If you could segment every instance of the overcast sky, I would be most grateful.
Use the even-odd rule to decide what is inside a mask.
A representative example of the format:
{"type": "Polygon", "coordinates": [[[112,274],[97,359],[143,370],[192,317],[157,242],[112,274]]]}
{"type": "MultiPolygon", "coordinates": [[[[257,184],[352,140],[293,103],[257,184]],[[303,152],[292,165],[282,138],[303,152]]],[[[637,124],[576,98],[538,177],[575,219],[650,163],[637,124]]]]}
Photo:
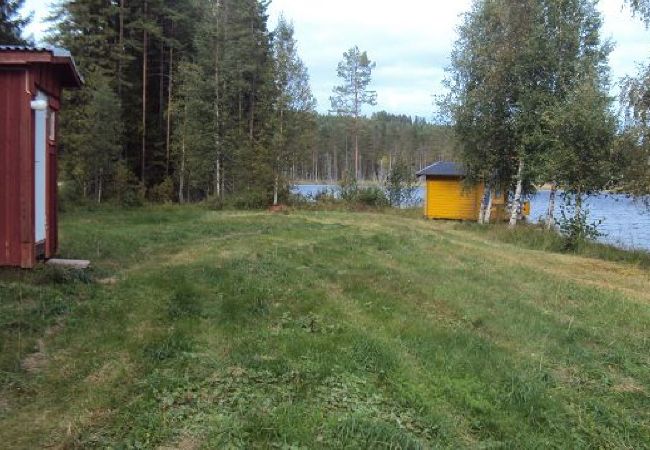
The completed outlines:
{"type": "MultiPolygon", "coordinates": [[[[310,72],[313,90],[321,112],[327,112],[332,88],[337,82],[336,67],[344,51],[354,45],[368,51],[370,58],[377,63],[372,88],[378,92],[378,105],[371,109],[421,116],[431,119],[433,114],[433,95],[444,93],[441,83],[459,23],[459,15],[470,7],[471,0],[327,0],[273,0],[270,11],[271,17],[270,28],[274,27],[280,12],[294,22],[300,53],[310,72]]],[[[604,17],[603,37],[614,40],[616,47],[610,58],[613,82],[635,71],[636,65],[649,57],[650,34],[637,19],[632,18],[628,10],[621,10],[622,0],[601,0],[600,7],[604,17]]],[[[40,21],[48,15],[49,0],[26,0],[26,10],[35,11],[35,20],[28,30],[38,39],[47,27],[40,21]]]]}

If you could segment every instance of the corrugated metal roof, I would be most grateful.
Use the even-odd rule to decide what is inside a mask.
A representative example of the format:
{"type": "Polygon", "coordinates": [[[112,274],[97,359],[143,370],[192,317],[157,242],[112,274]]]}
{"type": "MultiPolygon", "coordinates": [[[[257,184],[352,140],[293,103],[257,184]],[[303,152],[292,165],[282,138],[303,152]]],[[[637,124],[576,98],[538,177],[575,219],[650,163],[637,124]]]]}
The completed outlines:
{"type": "Polygon", "coordinates": [[[0,51],[8,51],[31,52],[48,52],[52,54],[52,56],[59,58],[69,58],[76,73],[80,81],[83,83],[85,82],[83,77],[79,71],[75,61],[71,53],[66,49],[54,46],[33,46],[11,45],[0,45],[0,51]]]}
{"type": "Polygon", "coordinates": [[[467,175],[464,167],[462,164],[453,162],[437,162],[423,169],[415,174],[418,176],[456,176],[461,177],[467,175]]]}

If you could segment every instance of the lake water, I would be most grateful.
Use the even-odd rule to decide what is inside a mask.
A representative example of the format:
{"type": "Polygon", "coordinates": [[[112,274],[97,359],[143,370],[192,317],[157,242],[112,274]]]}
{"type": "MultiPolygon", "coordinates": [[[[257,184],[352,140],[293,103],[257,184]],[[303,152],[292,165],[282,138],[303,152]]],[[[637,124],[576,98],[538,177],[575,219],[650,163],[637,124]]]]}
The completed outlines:
{"type": "MultiPolygon", "coordinates": [[[[590,197],[585,201],[590,212],[590,222],[603,221],[598,230],[605,234],[599,239],[603,242],[613,244],[621,247],[650,250],[650,212],[642,205],[624,195],[618,194],[614,195],[602,195],[590,197]]],[[[549,191],[541,191],[531,199],[531,211],[530,220],[536,222],[545,215],[548,204],[549,191]]],[[[299,194],[312,197],[324,191],[336,192],[338,188],[334,185],[298,185],[293,191],[299,194]]],[[[422,204],[424,197],[424,187],[419,187],[416,193],[417,204],[422,204]]],[[[559,195],[556,211],[556,217],[560,217],[560,206],[561,198],[559,195]]]]}

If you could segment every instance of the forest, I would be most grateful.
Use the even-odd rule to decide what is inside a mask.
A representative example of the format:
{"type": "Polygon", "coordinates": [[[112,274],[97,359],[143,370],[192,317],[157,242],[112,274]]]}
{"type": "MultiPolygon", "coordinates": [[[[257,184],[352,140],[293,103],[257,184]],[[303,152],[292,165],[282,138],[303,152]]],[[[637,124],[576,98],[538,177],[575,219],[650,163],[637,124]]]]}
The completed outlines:
{"type": "MultiPolygon", "coordinates": [[[[87,82],[82,90],[67,95],[60,136],[65,197],[73,199],[100,202],[111,199],[127,205],[145,200],[186,202],[231,196],[250,196],[264,203],[274,194],[286,195],[289,185],[303,180],[335,182],[348,174],[373,181],[383,178],[396,159],[418,170],[435,158],[449,157],[455,151],[449,127],[430,124],[424,118],[400,116],[382,112],[366,118],[358,112],[353,117],[338,109],[327,115],[317,114],[306,67],[300,58],[291,20],[281,17],[275,30],[268,30],[268,2],[253,0],[86,0],[58,2],[49,20],[52,27],[46,42],[71,50],[87,82]]],[[[346,79],[362,56],[371,65],[366,53],[354,48],[346,54],[346,79]]],[[[15,12],[22,2],[13,2],[15,12]]],[[[13,25],[17,31],[24,21],[13,25]]]]}
{"type": "MultiPolygon", "coordinates": [[[[269,29],[268,0],[61,0],[52,9],[46,43],[70,49],[87,81],[83,89],[67,94],[60,132],[64,197],[77,201],[137,204],[147,201],[179,203],[245,197],[260,207],[286,199],[290,186],[302,182],[334,183],[347,179],[383,182],[396,164],[412,173],[438,160],[460,161],[466,166],[469,180],[484,180],[488,186],[508,192],[515,205],[542,184],[553,189],[546,222],[551,223],[557,192],[562,192],[578,222],[584,221],[581,205],[584,196],[605,190],[621,190],[643,199],[648,192],[648,67],[622,80],[611,80],[608,59],[613,44],[602,36],[603,19],[594,0],[476,1],[462,16],[445,83],[448,95],[431,106],[437,120],[378,112],[366,116],[364,107],[376,105],[378,93],[372,89],[372,74],[378,63],[352,43],[335,69],[339,84],[333,86],[327,114],[318,113],[306,65],[301,59],[291,18],[280,17],[274,30],[269,29]],[[620,99],[611,97],[612,84],[622,84],[620,99]]],[[[29,20],[17,14],[25,0],[13,0],[3,6],[3,42],[25,42],[21,31],[29,20]]],[[[640,20],[650,20],[650,9],[646,0],[624,0],[620,3],[640,20]]],[[[492,199],[485,198],[486,211],[492,199]]]]}

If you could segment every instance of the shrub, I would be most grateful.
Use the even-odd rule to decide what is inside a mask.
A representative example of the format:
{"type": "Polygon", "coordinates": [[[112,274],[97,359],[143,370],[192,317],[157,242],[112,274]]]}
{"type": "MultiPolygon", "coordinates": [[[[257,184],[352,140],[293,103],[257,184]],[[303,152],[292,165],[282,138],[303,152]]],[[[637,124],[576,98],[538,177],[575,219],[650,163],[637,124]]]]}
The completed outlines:
{"type": "Polygon", "coordinates": [[[589,211],[583,204],[583,199],[565,192],[564,197],[564,203],[561,208],[561,217],[559,223],[560,232],[564,238],[564,249],[568,251],[574,251],[582,244],[588,241],[596,241],[602,234],[597,228],[602,224],[602,220],[590,223],[589,220],[589,211]]]}
{"type": "Polygon", "coordinates": [[[149,197],[151,201],[161,203],[168,203],[173,201],[175,196],[174,191],[174,183],[171,177],[166,177],[163,182],[151,188],[149,192],[149,197]]]}
{"type": "Polygon", "coordinates": [[[359,192],[358,184],[356,179],[348,176],[348,174],[345,174],[339,183],[339,194],[342,201],[349,203],[355,203],[359,192]]]}
{"type": "Polygon", "coordinates": [[[388,202],[392,206],[397,207],[413,205],[417,188],[417,181],[410,167],[399,159],[392,167],[384,184],[388,202]]]}
{"type": "Polygon", "coordinates": [[[221,197],[213,196],[208,199],[207,202],[208,207],[216,210],[231,209],[252,210],[265,209],[271,204],[271,200],[269,194],[261,190],[251,189],[221,197]]]}
{"type": "Polygon", "coordinates": [[[380,208],[385,207],[389,205],[389,201],[386,195],[382,189],[378,187],[368,187],[357,191],[356,204],[371,207],[380,208]]]}
{"type": "Polygon", "coordinates": [[[124,162],[119,162],[117,166],[115,178],[115,193],[117,202],[121,205],[127,207],[141,206],[144,202],[145,198],[146,188],[141,184],[137,178],[126,165],[124,162]]]}

